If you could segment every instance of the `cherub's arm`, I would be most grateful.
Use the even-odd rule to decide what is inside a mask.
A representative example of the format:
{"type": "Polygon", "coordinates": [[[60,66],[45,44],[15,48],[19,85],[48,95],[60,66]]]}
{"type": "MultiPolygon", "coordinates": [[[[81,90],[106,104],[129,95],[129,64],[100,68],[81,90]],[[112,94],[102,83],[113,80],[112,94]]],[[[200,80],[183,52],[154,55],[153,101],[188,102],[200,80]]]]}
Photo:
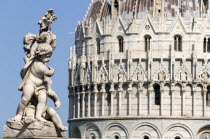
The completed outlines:
{"type": "Polygon", "coordinates": [[[44,76],[51,77],[54,73],[54,69],[52,67],[48,67],[44,64],[42,64],[44,63],[40,64],[39,69],[40,67],[40,71],[44,76]]]}
{"type": "Polygon", "coordinates": [[[61,105],[60,101],[56,93],[53,91],[51,85],[52,87],[52,82],[50,78],[46,76],[45,75],[44,80],[47,86],[47,93],[50,98],[54,101],[56,108],[57,109],[59,109],[61,105]]]}
{"type": "Polygon", "coordinates": [[[34,42],[34,43],[31,48],[30,52],[30,56],[33,58],[35,56],[35,52],[38,46],[37,42],[34,42]]]}
{"type": "Polygon", "coordinates": [[[56,93],[51,89],[48,91],[47,92],[47,93],[49,97],[50,98],[54,101],[56,108],[57,109],[58,109],[62,106],[61,105],[60,101],[56,93]]]}
{"type": "Polygon", "coordinates": [[[59,101],[57,94],[51,89],[50,89],[47,94],[48,94],[48,95],[54,102],[59,101]]]}

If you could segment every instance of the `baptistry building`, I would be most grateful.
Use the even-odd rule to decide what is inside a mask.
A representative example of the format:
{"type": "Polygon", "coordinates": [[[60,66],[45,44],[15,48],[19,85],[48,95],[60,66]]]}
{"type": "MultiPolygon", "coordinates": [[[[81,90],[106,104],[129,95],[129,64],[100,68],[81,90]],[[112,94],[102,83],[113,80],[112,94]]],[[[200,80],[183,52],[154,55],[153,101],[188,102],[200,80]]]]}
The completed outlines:
{"type": "Polygon", "coordinates": [[[92,0],[85,17],[76,27],[75,32],[75,46],[70,49],[69,70],[69,135],[71,138],[84,139],[210,139],[210,30],[210,0],[92,0]]]}

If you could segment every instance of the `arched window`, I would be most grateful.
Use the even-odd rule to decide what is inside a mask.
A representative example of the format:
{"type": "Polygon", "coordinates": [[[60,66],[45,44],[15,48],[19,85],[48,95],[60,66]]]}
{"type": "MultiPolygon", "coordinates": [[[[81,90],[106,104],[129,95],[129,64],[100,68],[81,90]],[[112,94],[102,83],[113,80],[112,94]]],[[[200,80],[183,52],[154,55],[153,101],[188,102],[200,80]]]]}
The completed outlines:
{"type": "Polygon", "coordinates": [[[96,139],[95,135],[93,134],[91,134],[89,139],[96,139]]]}
{"type": "Polygon", "coordinates": [[[210,36],[206,36],[205,38],[204,36],[203,45],[203,52],[210,52],[210,36]]]}
{"type": "Polygon", "coordinates": [[[182,37],[179,35],[175,35],[174,38],[174,50],[177,51],[182,51],[182,37]]]}
{"type": "Polygon", "coordinates": [[[181,139],[181,137],[177,136],[173,139],[181,139]]]}
{"type": "Polygon", "coordinates": [[[120,134],[116,133],[112,135],[111,139],[121,139],[120,134]]]}
{"type": "Polygon", "coordinates": [[[72,134],[71,137],[74,138],[81,138],[81,134],[79,129],[77,128],[78,127],[74,128],[72,133],[70,134],[72,134]]]}
{"type": "Polygon", "coordinates": [[[118,38],[119,48],[119,52],[124,52],[124,40],[122,36],[119,36],[118,38]]]}
{"type": "Polygon", "coordinates": [[[116,136],[115,134],[114,139],[120,139],[120,138],[117,134],[116,136]]]}
{"type": "Polygon", "coordinates": [[[151,40],[151,36],[147,35],[145,37],[145,52],[148,52],[150,49],[151,40]]]}
{"type": "Polygon", "coordinates": [[[209,107],[210,107],[210,86],[207,87],[206,100],[206,106],[209,107]]]}
{"type": "Polygon", "coordinates": [[[116,8],[117,14],[119,10],[119,4],[118,0],[115,0],[114,3],[114,7],[116,8]]]}
{"type": "Polygon", "coordinates": [[[98,37],[96,40],[97,50],[97,54],[100,54],[100,39],[98,37]]]}
{"type": "Polygon", "coordinates": [[[113,4],[112,9],[112,19],[116,19],[119,12],[119,0],[113,0],[112,3],[113,4]]]}
{"type": "Polygon", "coordinates": [[[149,139],[149,136],[145,135],[144,137],[143,135],[143,139],[149,139]]]}
{"type": "Polygon", "coordinates": [[[161,95],[160,89],[160,85],[156,84],[154,85],[155,99],[155,105],[160,105],[161,103],[161,96],[160,93],[161,95]]]}

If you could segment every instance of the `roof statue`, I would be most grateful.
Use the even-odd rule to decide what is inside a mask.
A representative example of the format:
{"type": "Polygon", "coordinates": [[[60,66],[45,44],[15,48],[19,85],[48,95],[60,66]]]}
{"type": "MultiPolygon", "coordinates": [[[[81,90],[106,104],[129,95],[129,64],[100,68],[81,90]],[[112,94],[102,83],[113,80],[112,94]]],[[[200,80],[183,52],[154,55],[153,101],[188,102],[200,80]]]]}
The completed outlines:
{"type": "Polygon", "coordinates": [[[42,17],[38,23],[40,26],[40,32],[36,35],[32,33],[25,34],[24,43],[24,51],[27,53],[24,57],[25,65],[21,71],[21,75],[22,81],[19,86],[18,90],[22,91],[22,95],[21,100],[18,106],[17,115],[13,118],[9,119],[4,127],[4,137],[10,138],[41,137],[65,137],[65,132],[67,128],[62,122],[59,116],[56,111],[52,108],[47,106],[47,100],[49,96],[54,102],[56,109],[58,109],[61,107],[61,103],[56,93],[52,89],[52,82],[50,78],[54,73],[54,68],[46,66],[50,59],[50,58],[56,48],[56,36],[51,30],[52,22],[57,20],[53,9],[49,9],[46,14],[42,17]]]}

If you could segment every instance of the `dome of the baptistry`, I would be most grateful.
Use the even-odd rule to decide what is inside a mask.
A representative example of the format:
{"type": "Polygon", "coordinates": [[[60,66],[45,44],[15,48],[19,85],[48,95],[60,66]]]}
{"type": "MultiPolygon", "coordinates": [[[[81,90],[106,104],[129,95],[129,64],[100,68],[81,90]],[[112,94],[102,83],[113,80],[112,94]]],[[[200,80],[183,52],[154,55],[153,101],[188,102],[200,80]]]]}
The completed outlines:
{"type": "Polygon", "coordinates": [[[102,20],[105,18],[112,18],[112,19],[117,17],[117,15],[121,15],[123,18],[128,19],[144,18],[145,16],[149,15],[149,16],[158,18],[160,16],[170,17],[174,17],[177,13],[184,17],[197,17],[201,16],[202,13],[207,13],[209,5],[207,4],[209,4],[207,0],[203,0],[202,4],[200,0],[93,0],[92,4],[91,5],[87,14],[86,20],[89,21],[91,20],[94,21],[97,19],[102,20]]]}
{"type": "Polygon", "coordinates": [[[70,50],[69,71],[69,96],[70,102],[69,129],[70,137],[74,138],[89,139],[197,139],[205,139],[210,138],[210,40],[210,0],[102,0],[92,0],[85,17],[82,22],[77,25],[75,33],[75,46],[70,50]]]}

